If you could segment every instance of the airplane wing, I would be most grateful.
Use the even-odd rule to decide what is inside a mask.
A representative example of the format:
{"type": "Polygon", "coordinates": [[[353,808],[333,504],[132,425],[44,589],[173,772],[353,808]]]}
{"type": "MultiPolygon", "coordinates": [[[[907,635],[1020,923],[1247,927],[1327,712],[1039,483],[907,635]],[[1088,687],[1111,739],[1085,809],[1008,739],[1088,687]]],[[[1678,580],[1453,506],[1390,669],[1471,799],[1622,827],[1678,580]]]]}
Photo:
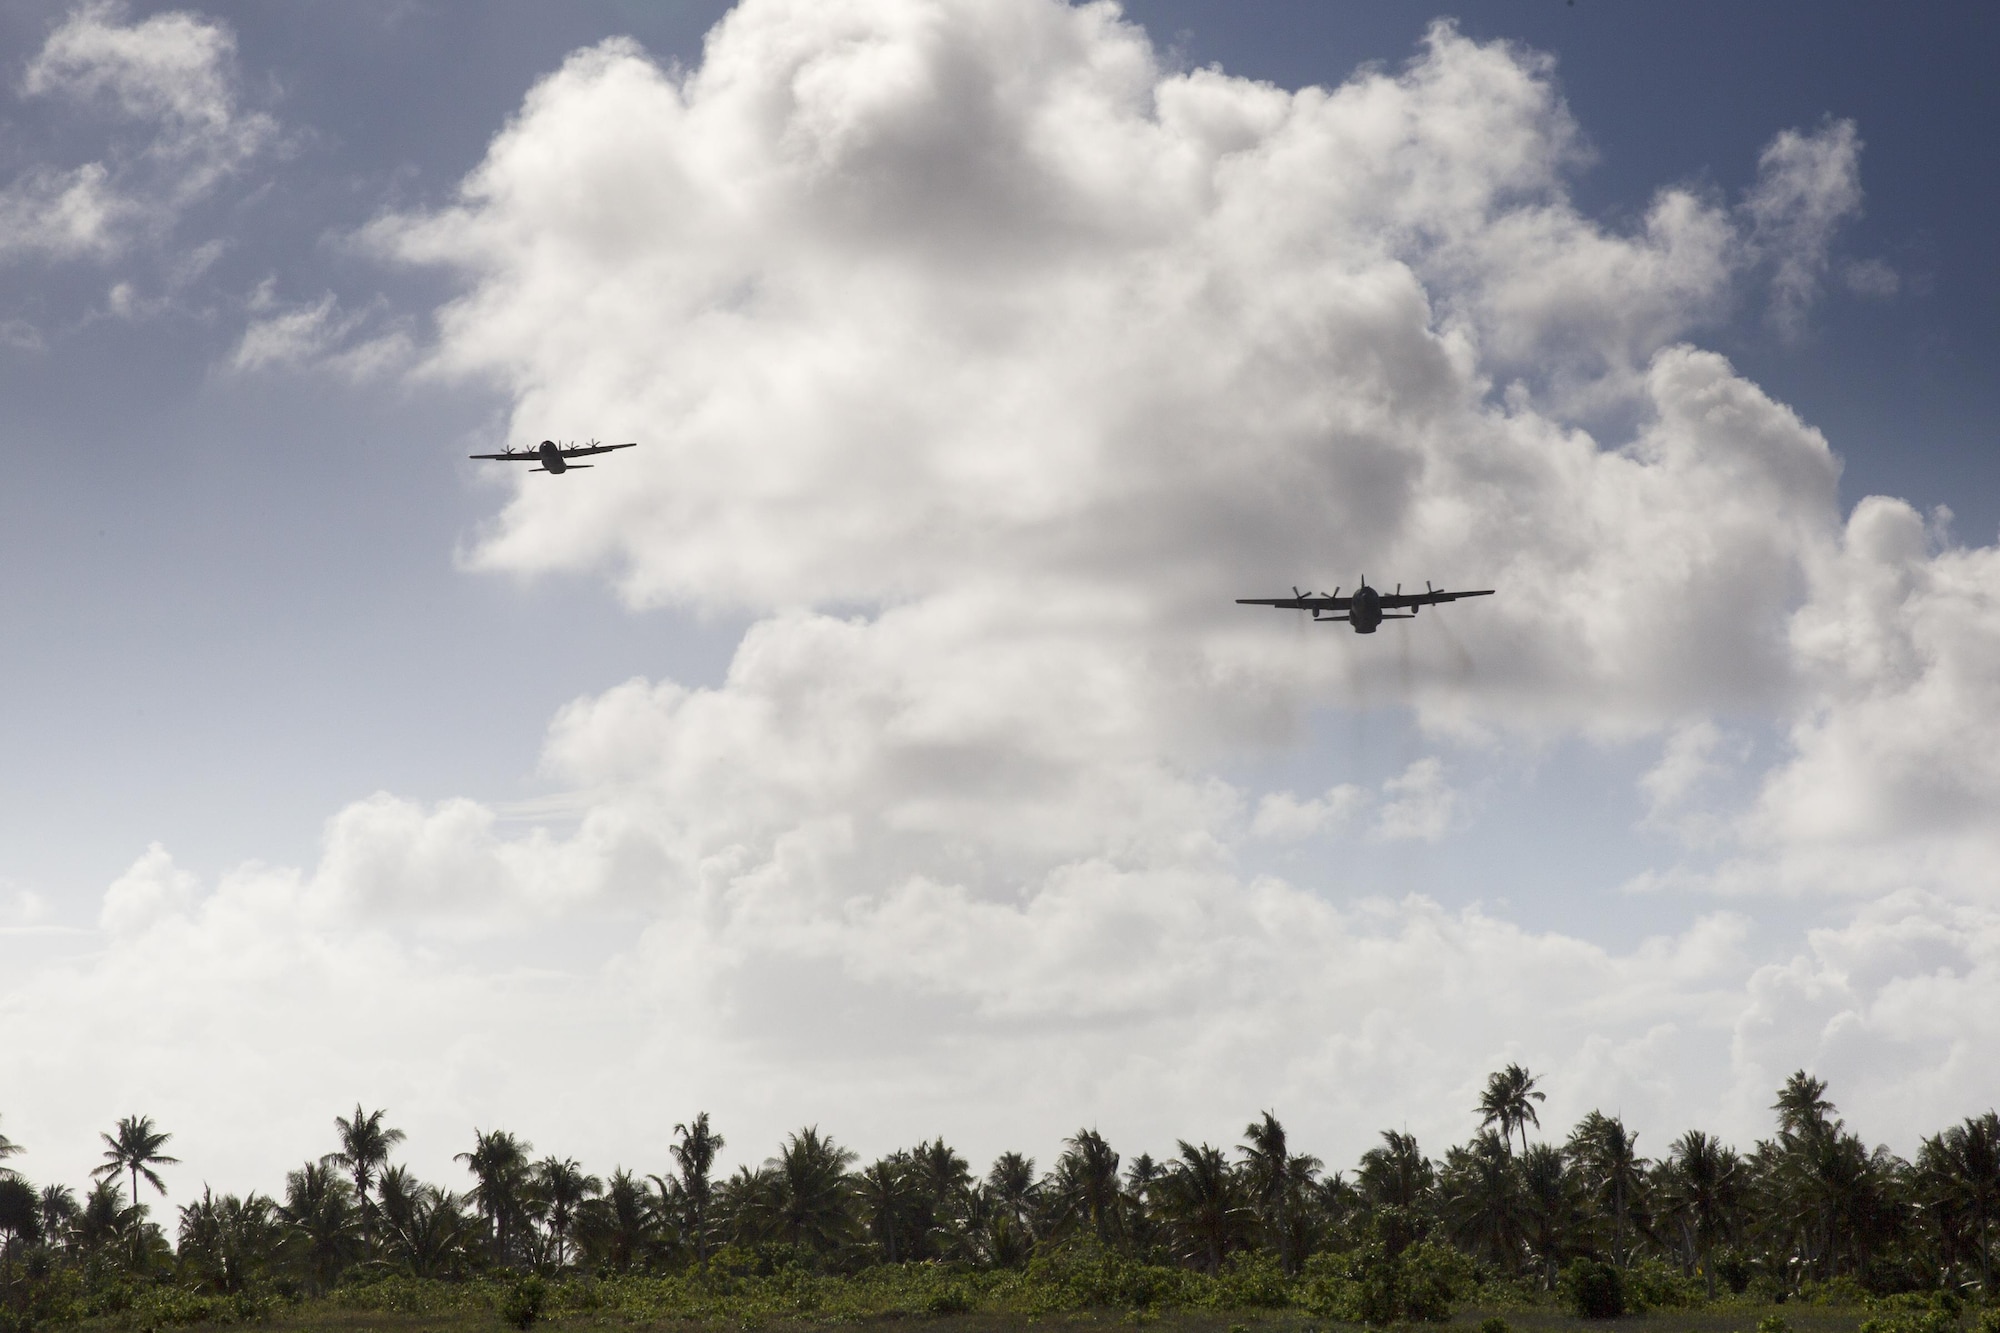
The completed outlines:
{"type": "Polygon", "coordinates": [[[1295,589],[1295,596],[1288,598],[1258,599],[1236,599],[1237,604],[1260,605],[1282,608],[1320,611],[1325,610],[1346,610],[1351,606],[1352,597],[1298,594],[1295,589]]]}
{"type": "Polygon", "coordinates": [[[619,444],[582,446],[563,448],[559,451],[563,457],[567,458],[604,453],[623,448],[636,447],[637,441],[619,444]]]}
{"type": "Polygon", "coordinates": [[[540,455],[531,451],[518,451],[511,453],[503,453],[487,455],[472,455],[467,457],[473,459],[504,461],[518,461],[536,463],[540,461],[540,455]]]}
{"type": "Polygon", "coordinates": [[[1389,593],[1380,595],[1380,606],[1391,609],[1439,604],[1469,597],[1493,595],[1494,589],[1451,592],[1435,589],[1422,594],[1389,593]]]}

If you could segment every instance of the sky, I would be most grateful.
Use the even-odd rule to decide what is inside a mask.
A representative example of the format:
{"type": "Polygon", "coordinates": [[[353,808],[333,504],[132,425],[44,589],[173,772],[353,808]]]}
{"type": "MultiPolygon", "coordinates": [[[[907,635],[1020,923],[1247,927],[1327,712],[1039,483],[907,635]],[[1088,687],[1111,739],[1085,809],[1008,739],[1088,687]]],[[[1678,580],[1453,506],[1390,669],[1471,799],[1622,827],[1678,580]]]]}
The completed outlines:
{"type": "Polygon", "coordinates": [[[1125,1152],[1234,1140],[1264,1107],[1336,1167],[1394,1126],[1436,1151],[1471,1134],[1486,1073],[1513,1060],[1541,1074],[1551,1135],[1593,1107],[1622,1114],[1654,1152],[1691,1127],[1748,1144],[1792,1069],[1814,1070],[1858,1132],[1897,1149],[2000,1100],[1989,1051],[2000,988],[2000,672],[2000,380],[2000,175],[1989,69],[2000,20],[1979,6],[1227,3],[928,0],[467,6],[366,0],[336,7],[24,3],[0,12],[0,559],[0,1124],[31,1178],[81,1181],[118,1116],[147,1113],[175,1135],[169,1190],[273,1188],[357,1102],[387,1108],[418,1174],[452,1184],[473,1128],[504,1127],[593,1167],[660,1168],[673,1124],[708,1109],[742,1162],[813,1122],[870,1156],[940,1133],[977,1161],[1097,1126],[1125,1152]],[[1366,637],[1233,602],[1362,578],[1497,591],[1366,637]],[[465,457],[551,437],[641,442],[560,479],[465,457]]]}

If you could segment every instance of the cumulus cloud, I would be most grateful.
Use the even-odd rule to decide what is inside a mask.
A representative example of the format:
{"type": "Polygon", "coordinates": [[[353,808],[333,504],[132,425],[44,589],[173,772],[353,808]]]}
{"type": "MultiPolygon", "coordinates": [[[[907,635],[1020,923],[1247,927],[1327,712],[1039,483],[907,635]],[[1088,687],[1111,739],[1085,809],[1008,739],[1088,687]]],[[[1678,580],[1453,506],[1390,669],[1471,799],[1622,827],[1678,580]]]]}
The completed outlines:
{"type": "Polygon", "coordinates": [[[141,859],[107,888],[100,914],[101,928],[114,935],[135,933],[154,923],[163,916],[184,911],[192,904],[198,881],[193,875],[174,866],[171,857],[160,844],[154,843],[141,859]]]}
{"type": "Polygon", "coordinates": [[[0,256],[108,260],[139,240],[164,236],[188,207],[277,141],[279,127],[269,115],[241,108],[234,70],[235,37],[226,25],[185,12],[167,11],[133,23],[116,4],[98,3],[75,8],[30,61],[18,89],[24,97],[57,99],[102,114],[114,125],[138,135],[116,134],[103,159],[68,168],[42,164],[30,168],[0,191],[0,256]]]}
{"type": "MultiPolygon", "coordinates": [[[[1691,706],[1767,701],[1789,687],[1790,662],[1770,627],[1798,597],[1807,557],[1837,540],[1834,461],[1821,437],[1710,354],[1670,345],[1726,278],[1726,236],[1691,257],[1660,237],[1729,231],[1728,216],[1683,197],[1637,234],[1612,233],[1578,216],[1560,182],[1574,129],[1538,63],[1438,28],[1410,70],[1290,93],[1208,72],[1162,73],[1142,35],[1104,8],[750,6],[724,21],[704,66],[681,82],[616,41],[581,54],[538,88],[450,211],[380,223],[375,239],[403,257],[462,266],[472,286],[443,316],[437,364],[515,383],[522,440],[587,420],[591,433],[649,439],[616,489],[522,489],[474,556],[486,569],[609,568],[633,602],[736,606],[865,603],[1035,587],[1026,615],[1123,626],[1200,659],[1203,672],[1293,675],[1313,671],[1229,602],[1246,589],[1386,571],[1507,583],[1507,597],[1458,616],[1482,695],[1517,719],[1649,724],[1691,706]],[[1648,424],[1613,448],[1497,386],[1497,372],[1650,304],[1666,312],[1620,335],[1635,375],[1599,374],[1648,424]]],[[[1425,638],[1412,692],[1436,715],[1467,712],[1464,653],[1425,638]]]]}
{"type": "Polygon", "coordinates": [[[332,371],[354,380],[366,380],[409,369],[415,358],[414,342],[400,329],[384,326],[379,307],[345,312],[336,296],[329,292],[313,302],[285,302],[277,296],[275,279],[268,279],[253,292],[247,304],[251,316],[227,366],[236,373],[307,368],[332,371]]]}
{"type": "MultiPolygon", "coordinates": [[[[597,484],[522,485],[472,550],[477,569],[604,571],[635,607],[747,608],[756,618],[717,686],[635,679],[571,703],[550,725],[545,775],[583,799],[573,832],[523,831],[483,804],[372,797],[337,814],[314,868],[243,868],[202,892],[153,852],[106,899],[110,949],[0,1009],[0,1049],[79,1048],[97,1034],[65,1001],[115,974],[112,997],[161,985],[158,958],[216,960],[159,1015],[179,1031],[221,1030],[233,1066],[345,1104],[362,1077],[426,1126],[506,1117],[615,1147],[645,1133],[606,1082],[646,1084],[645,1106],[709,1104],[760,1145],[805,1115],[881,1147],[943,1127],[978,1152],[1095,1121],[1154,1145],[1177,1133],[1228,1137],[1257,1105],[1308,1107],[1303,1131],[1337,1161],[1386,1122],[1456,1136],[1492,1062],[1525,1059],[1584,1111],[1599,1098],[1675,1132],[1720,1104],[1732,1134],[1759,1129],[1774,1081],[1832,1053],[1855,1022],[1900,1047],[1933,1091],[1990,1099],[2000,1084],[1897,1024],[1920,968],[1963,1004],[1983,985],[1979,815],[1992,809],[1987,613],[2000,555],[1956,548],[1895,501],[1838,510],[1838,462],[1821,434],[1688,337],[1766,263],[1800,303],[1819,280],[1860,144],[1849,126],[1778,138],[1744,210],[1669,190],[1627,231],[1579,215],[1565,188],[1579,138],[1542,59],[1436,26],[1407,67],[1297,91],[1162,64],[1115,8],[1026,0],[753,0],[718,25],[696,70],[669,72],[627,41],[581,51],[534,89],[449,209],[380,220],[370,238],[389,255],[457,267],[465,292],[439,313],[430,371],[483,376],[512,395],[515,439],[588,434],[645,441],[597,484]],[[1370,895],[1329,865],[1291,882],[1244,869],[1258,842],[1355,827],[1366,842],[1448,842],[1478,818],[1439,754],[1308,799],[1217,774],[1290,745],[1320,709],[1409,711],[1438,743],[1529,754],[1556,738],[1672,738],[1642,789],[1662,812],[1686,808],[1721,748],[1698,720],[1745,713],[1791,730],[1713,887],[1788,888],[1833,855],[1876,895],[1908,839],[1940,827],[1961,839],[1897,915],[1853,909],[1802,937],[1702,903],[1679,929],[1619,950],[1416,895],[1370,895]],[[1500,589],[1364,638],[1233,605],[1236,595],[1361,577],[1500,589]],[[395,1042],[339,1036],[315,1073],[267,1040],[282,1022],[366,987],[360,1016],[399,1016],[395,1042]],[[512,1022],[564,1075],[509,1069],[496,1046],[512,1022]],[[1608,406],[1634,425],[1614,438],[1592,432],[1608,406]]],[[[246,369],[320,354],[343,315],[323,302],[271,309],[238,354],[246,369]]],[[[1894,1109],[1908,1084],[1872,1081],[1856,1101],[1894,1109]]],[[[129,1075],[178,1088],[162,1055],[129,1075]]]]}
{"type": "Polygon", "coordinates": [[[1442,761],[1434,756],[1413,762],[1403,773],[1385,783],[1386,800],[1379,813],[1373,829],[1374,836],[1384,841],[1419,840],[1434,842],[1442,838],[1451,827],[1458,812],[1459,796],[1448,783],[1442,761]]]}
{"type": "Polygon", "coordinates": [[[1355,784],[1337,784],[1319,797],[1302,799],[1290,791],[1268,792],[1260,798],[1252,824],[1252,832],[1257,836],[1278,839],[1297,839],[1315,835],[1342,826],[1366,802],[1366,793],[1355,784]]]}
{"type": "MultiPolygon", "coordinates": [[[[1771,317],[1783,332],[1797,333],[1828,269],[1831,242],[1839,226],[1860,212],[1862,200],[1859,167],[1861,144],[1854,121],[1837,119],[1808,134],[1790,129],[1779,134],[1760,156],[1758,180],[1744,202],[1753,223],[1752,242],[1767,252],[1773,265],[1771,317]]],[[[1876,269],[1864,270],[1864,279],[1877,277],[1876,269]]]]}
{"type": "Polygon", "coordinates": [[[10,887],[0,880],[0,933],[35,931],[45,928],[52,914],[49,905],[44,897],[27,889],[10,887]]]}

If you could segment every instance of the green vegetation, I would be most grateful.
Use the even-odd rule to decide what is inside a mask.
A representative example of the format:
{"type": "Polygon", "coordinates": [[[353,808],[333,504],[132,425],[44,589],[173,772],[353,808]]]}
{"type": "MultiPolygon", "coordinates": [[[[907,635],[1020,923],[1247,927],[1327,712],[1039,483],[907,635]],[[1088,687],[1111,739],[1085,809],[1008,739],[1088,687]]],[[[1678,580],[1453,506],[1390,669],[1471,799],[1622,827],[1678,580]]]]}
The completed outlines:
{"type": "Polygon", "coordinates": [[[473,1130],[464,1193],[417,1180],[389,1158],[402,1137],[378,1109],[335,1118],[333,1150],[289,1173],[280,1197],[203,1194],[179,1206],[172,1238],[136,1191],[166,1192],[156,1169],[172,1136],[141,1115],[119,1120],[87,1191],[28,1182],[5,1165],[19,1148],[0,1134],[0,1333],[70,1326],[137,1330],[272,1321],[300,1330],[529,1329],[539,1324],[782,1325],[922,1317],[971,1330],[1027,1321],[1153,1323],[1208,1331],[1459,1323],[1482,1333],[1540,1333],[1559,1324],[1637,1315],[1686,1333],[2000,1333],[2000,1303],[1992,1300],[1994,1215],[2000,1208],[2000,1118],[1990,1111],[1925,1139],[1914,1163],[1866,1146],[1838,1120],[1821,1081],[1796,1073],[1778,1093],[1776,1134],[1745,1154],[1692,1130],[1649,1161],[1619,1119],[1592,1112],[1559,1144],[1530,1141],[1541,1098],[1534,1075],[1512,1065],[1493,1075],[1479,1106],[1481,1132],[1433,1161],[1408,1134],[1388,1131],[1349,1177],[1292,1148],[1281,1122],[1264,1112],[1233,1150],[1179,1141],[1171,1158],[1123,1158],[1095,1129],[1078,1130],[1046,1174],[1021,1153],[1002,1153],[982,1178],[940,1138],[865,1164],[815,1126],[790,1134],[774,1158],[716,1179],[723,1140],[704,1113],[674,1127],[665,1173],[593,1175],[502,1130],[473,1130]]]}

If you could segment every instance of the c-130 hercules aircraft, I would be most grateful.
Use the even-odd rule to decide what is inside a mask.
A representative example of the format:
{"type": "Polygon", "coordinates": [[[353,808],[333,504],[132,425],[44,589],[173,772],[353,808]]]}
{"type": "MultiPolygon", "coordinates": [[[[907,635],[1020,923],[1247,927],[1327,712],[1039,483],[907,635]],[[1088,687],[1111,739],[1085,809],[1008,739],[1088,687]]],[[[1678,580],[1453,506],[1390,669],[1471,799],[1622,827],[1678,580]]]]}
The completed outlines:
{"type": "Polygon", "coordinates": [[[1432,589],[1427,581],[1425,594],[1402,594],[1399,583],[1394,593],[1384,594],[1367,585],[1365,575],[1360,585],[1349,597],[1341,597],[1337,586],[1332,594],[1304,594],[1294,585],[1292,598],[1258,599],[1237,599],[1238,604],[1259,605],[1312,611],[1314,621],[1348,622],[1357,634],[1373,634],[1384,619],[1414,619],[1422,606],[1439,604],[1469,597],[1492,595],[1493,589],[1451,592],[1432,589]],[[1390,614],[1408,607],[1408,614],[1390,614]],[[1335,610],[1346,614],[1321,615],[1335,610]]]}
{"type": "Polygon", "coordinates": [[[473,459],[483,460],[532,462],[540,465],[530,470],[559,474],[574,468],[588,468],[595,465],[568,463],[569,458],[605,453],[624,448],[635,447],[637,442],[604,445],[593,439],[585,446],[558,446],[553,440],[544,440],[537,448],[520,450],[510,448],[500,454],[468,456],[473,459]]]}

